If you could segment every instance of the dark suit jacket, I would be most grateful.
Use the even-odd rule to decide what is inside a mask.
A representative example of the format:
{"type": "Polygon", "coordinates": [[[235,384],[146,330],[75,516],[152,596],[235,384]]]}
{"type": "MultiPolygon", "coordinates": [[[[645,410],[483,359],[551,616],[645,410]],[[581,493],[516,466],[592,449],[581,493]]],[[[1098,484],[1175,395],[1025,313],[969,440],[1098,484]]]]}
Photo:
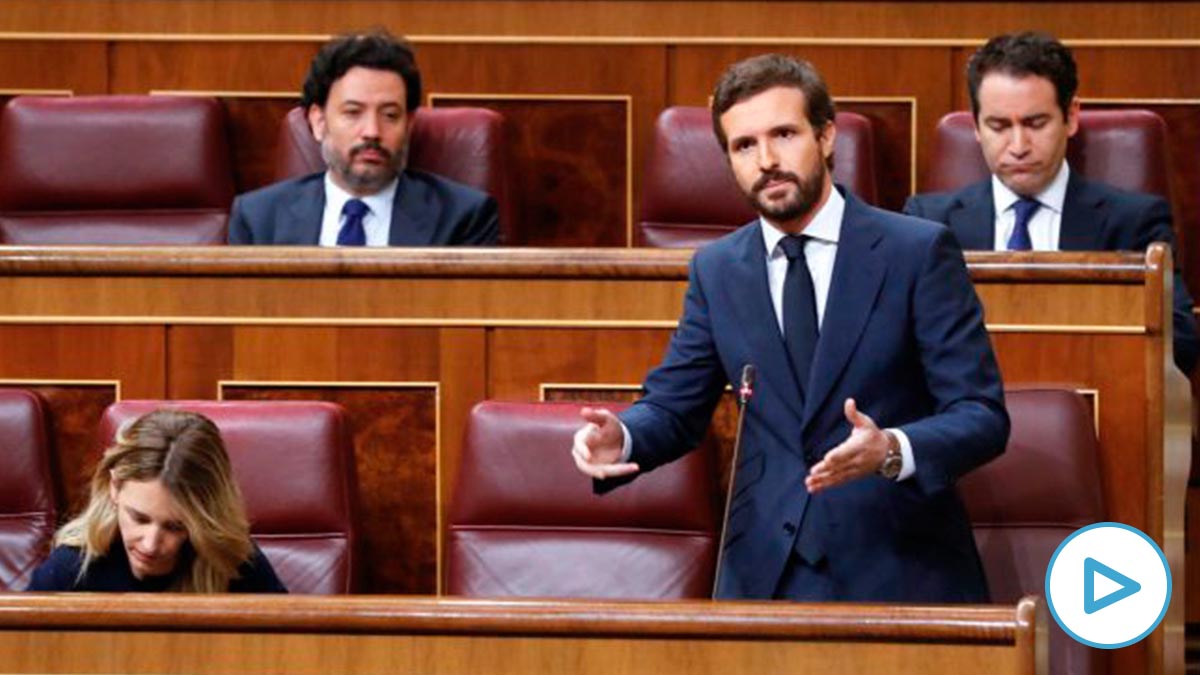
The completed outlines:
{"type": "MultiPolygon", "coordinates": [[[[1071,172],[1063,206],[1059,248],[1064,251],[1143,251],[1153,242],[1160,241],[1175,246],[1170,207],[1166,201],[1157,196],[1121,191],[1101,183],[1088,181],[1077,173],[1071,172]]],[[[904,208],[905,213],[947,224],[964,249],[992,250],[994,246],[994,203],[990,178],[955,192],[917,195],[910,198],[904,208]]],[[[1192,310],[1193,302],[1177,265],[1173,287],[1173,350],[1176,364],[1186,374],[1191,374],[1200,358],[1200,339],[1192,310]]]]}
{"type": "MultiPolygon", "coordinates": [[[[491,197],[475,189],[426,172],[407,170],[401,173],[393,208],[389,239],[390,246],[493,245],[497,243],[499,231],[496,203],[491,197]]],[[[281,182],[241,195],[234,200],[229,223],[229,244],[318,245],[325,201],[324,172],[281,182]]]]}
{"type": "Polygon", "coordinates": [[[999,372],[984,328],[982,309],[969,280],[959,248],[945,227],[873,208],[848,195],[824,318],[808,384],[801,390],[792,373],[769,295],[764,241],[756,221],[699,250],[693,259],[683,315],[663,363],[644,381],[646,396],[620,416],[632,435],[632,458],[646,471],[674,459],[700,441],[723,389],[749,362],[758,368],[756,392],[747,407],[719,596],[742,598],[771,598],[793,551],[832,582],[832,599],[862,601],[985,601],[986,586],[967,516],[955,490],[955,479],[1003,452],[1009,429],[999,372]],[[842,404],[850,396],[881,427],[901,428],[912,442],[917,473],[900,483],[872,475],[810,497],[803,482],[810,466],[850,435],[842,404]]]}

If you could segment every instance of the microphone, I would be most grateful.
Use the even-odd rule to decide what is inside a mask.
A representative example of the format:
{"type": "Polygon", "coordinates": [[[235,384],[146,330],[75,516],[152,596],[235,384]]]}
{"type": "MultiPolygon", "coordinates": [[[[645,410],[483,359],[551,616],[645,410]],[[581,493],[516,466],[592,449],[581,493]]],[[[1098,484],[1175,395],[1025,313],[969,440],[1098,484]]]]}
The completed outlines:
{"type": "Polygon", "coordinates": [[[732,453],[728,484],[717,554],[712,594],[712,598],[716,599],[720,582],[726,537],[728,528],[732,500],[736,479],[736,472],[739,461],[741,440],[746,408],[753,395],[756,370],[754,365],[749,363],[744,365],[741,372],[740,383],[737,393],[739,410],[735,436],[735,441],[732,453]]]}

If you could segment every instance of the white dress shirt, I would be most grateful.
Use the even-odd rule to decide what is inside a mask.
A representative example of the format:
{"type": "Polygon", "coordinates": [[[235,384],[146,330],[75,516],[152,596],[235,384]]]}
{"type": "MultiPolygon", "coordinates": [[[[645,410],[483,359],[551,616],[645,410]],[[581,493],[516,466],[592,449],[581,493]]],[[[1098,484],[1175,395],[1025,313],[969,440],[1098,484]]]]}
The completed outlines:
{"type": "MultiPolygon", "coordinates": [[[[394,200],[398,186],[398,177],[380,191],[374,194],[358,198],[368,206],[368,212],[364,215],[363,224],[366,237],[366,246],[382,247],[388,245],[394,200]]],[[[346,202],[356,197],[344,190],[334,182],[327,171],[324,178],[325,202],[319,239],[319,246],[332,247],[337,245],[338,235],[344,220],[342,211],[346,202]]]]}
{"type": "MultiPolygon", "coordinates": [[[[1070,173],[1068,163],[1064,160],[1056,176],[1042,192],[1032,197],[1042,205],[1031,217],[1028,226],[1033,251],[1055,251],[1059,250],[1063,206],[1070,173]]],[[[1001,182],[999,178],[993,174],[991,179],[994,202],[994,250],[1008,250],[1008,242],[1015,226],[1015,211],[1012,207],[1021,198],[1001,182]]]]}

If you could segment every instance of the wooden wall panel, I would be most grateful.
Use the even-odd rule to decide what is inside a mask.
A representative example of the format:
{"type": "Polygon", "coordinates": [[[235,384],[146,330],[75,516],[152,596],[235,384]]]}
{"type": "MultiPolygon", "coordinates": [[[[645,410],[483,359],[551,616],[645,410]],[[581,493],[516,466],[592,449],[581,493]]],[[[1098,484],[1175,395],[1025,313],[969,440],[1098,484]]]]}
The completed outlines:
{"type": "Polygon", "coordinates": [[[1073,38],[1191,38],[1200,22],[1200,8],[1189,2],[1076,1],[1056,2],[934,2],[718,0],[691,2],[660,0],[537,0],[233,0],[6,0],[5,12],[0,15],[0,31],[182,33],[330,33],[379,24],[414,35],[663,36],[719,37],[780,36],[819,38],[841,37],[973,39],[999,32],[1035,27],[1073,38]]]}
{"type": "Polygon", "coordinates": [[[354,434],[366,560],[398,561],[366,572],[365,586],[373,592],[435,594],[437,590],[439,513],[449,501],[461,451],[461,433],[469,407],[485,397],[484,330],[467,328],[348,328],[289,326],[171,326],[168,338],[170,364],[184,374],[170,382],[173,398],[284,399],[331,400],[346,406],[354,434]]]}
{"type": "Polygon", "coordinates": [[[279,129],[288,112],[299,103],[298,98],[266,97],[237,97],[223,96],[221,101],[226,111],[229,128],[230,146],[235,173],[235,189],[239,193],[267,185],[275,181],[274,167],[279,129]]]}
{"type": "Polygon", "coordinates": [[[296,93],[297,98],[309,64],[321,43],[309,40],[275,42],[271,41],[191,42],[147,41],[117,41],[112,44],[109,92],[114,93],[146,93],[156,90],[183,91],[296,93]]]}
{"type": "Polygon", "coordinates": [[[874,130],[875,152],[875,164],[878,193],[878,206],[899,211],[913,190],[916,153],[915,137],[917,106],[916,99],[906,100],[890,100],[849,99],[836,101],[837,109],[865,115],[871,122],[874,130]]]}
{"type": "Polygon", "coordinates": [[[432,102],[435,107],[475,106],[488,108],[504,114],[508,127],[510,180],[509,198],[515,202],[513,236],[503,243],[507,246],[629,246],[628,216],[632,197],[629,193],[632,147],[630,143],[631,106],[629,98],[565,98],[557,96],[540,97],[490,98],[486,95],[465,97],[435,95],[432,102]]]}
{"type": "Polygon", "coordinates": [[[358,487],[358,520],[361,530],[360,549],[364,587],[375,593],[436,595],[438,582],[437,444],[438,398],[436,386],[409,386],[402,383],[355,386],[308,386],[240,385],[235,382],[221,388],[226,400],[313,400],[334,402],[346,407],[353,436],[358,487]]]}
{"type": "MultiPolygon", "coordinates": [[[[641,170],[652,134],[654,119],[665,103],[667,68],[664,49],[660,46],[610,45],[604,47],[561,45],[489,45],[431,44],[420,46],[420,60],[429,93],[440,96],[468,93],[478,96],[629,96],[632,108],[633,150],[632,164],[633,206],[638,203],[641,170]]],[[[594,144],[568,145],[569,153],[542,156],[556,162],[594,162],[596,158],[582,159],[581,153],[602,150],[606,159],[616,153],[624,154],[624,145],[612,146],[621,140],[606,132],[601,147],[594,144]]],[[[596,138],[586,122],[573,117],[561,119],[562,129],[552,129],[552,137],[564,141],[596,138]]],[[[624,199],[624,194],[602,194],[603,199],[614,201],[624,199]]],[[[515,176],[516,181],[539,181],[539,176],[515,176]]],[[[555,185],[546,185],[543,189],[567,191],[555,185]]],[[[598,190],[602,186],[593,184],[585,189],[598,190]]],[[[534,142],[546,143],[547,139],[535,137],[534,142]]]]}
{"type": "Polygon", "coordinates": [[[108,43],[102,40],[73,42],[54,42],[0,41],[0,91],[7,93],[31,93],[35,91],[64,91],[79,95],[108,93],[108,43]]]}
{"type": "MultiPolygon", "coordinates": [[[[753,44],[755,45],[681,46],[672,48],[670,65],[672,77],[667,99],[670,105],[706,105],[716,81],[729,65],[739,60],[770,51],[778,51],[808,59],[821,72],[834,98],[899,97],[916,99],[917,131],[916,139],[918,171],[922,171],[927,158],[925,129],[933,130],[937,119],[950,110],[949,70],[952,66],[949,52],[946,48],[920,47],[827,46],[797,46],[785,44],[753,44]]],[[[898,150],[902,141],[886,137],[881,144],[892,151],[898,150]]],[[[881,184],[881,193],[895,201],[896,186],[881,184]]],[[[896,132],[894,120],[878,132],[884,134],[896,132]]],[[[880,167],[895,166],[896,158],[891,156],[880,167]]],[[[847,103],[847,109],[856,110],[855,104],[847,103]]],[[[910,190],[910,182],[905,182],[902,189],[910,190]]],[[[882,172],[880,179],[892,177],[882,172]]],[[[909,135],[908,128],[902,134],[909,135]]]]}
{"type": "Polygon", "coordinates": [[[0,370],[5,374],[1,382],[33,389],[42,395],[49,409],[53,462],[59,475],[56,486],[67,514],[73,514],[85,501],[91,472],[94,467],[98,450],[95,433],[100,416],[108,404],[123,398],[162,398],[165,377],[164,328],[157,326],[63,326],[5,325],[0,328],[0,370]]]}
{"type": "Polygon", "coordinates": [[[50,443],[55,481],[55,491],[60,503],[59,519],[64,522],[83,509],[90,493],[90,481],[103,446],[95,434],[104,410],[118,399],[118,388],[115,384],[66,384],[40,385],[22,382],[22,387],[36,392],[44,402],[51,436],[50,443]]]}

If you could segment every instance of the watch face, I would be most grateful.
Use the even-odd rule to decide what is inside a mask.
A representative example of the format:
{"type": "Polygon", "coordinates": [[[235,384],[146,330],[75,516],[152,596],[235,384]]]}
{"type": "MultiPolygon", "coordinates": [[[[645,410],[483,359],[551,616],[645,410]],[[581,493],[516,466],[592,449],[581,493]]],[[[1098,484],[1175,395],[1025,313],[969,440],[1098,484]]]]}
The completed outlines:
{"type": "Polygon", "coordinates": [[[880,475],[890,480],[894,480],[899,474],[902,468],[903,463],[901,455],[889,455],[884,461],[879,470],[880,475]]]}

